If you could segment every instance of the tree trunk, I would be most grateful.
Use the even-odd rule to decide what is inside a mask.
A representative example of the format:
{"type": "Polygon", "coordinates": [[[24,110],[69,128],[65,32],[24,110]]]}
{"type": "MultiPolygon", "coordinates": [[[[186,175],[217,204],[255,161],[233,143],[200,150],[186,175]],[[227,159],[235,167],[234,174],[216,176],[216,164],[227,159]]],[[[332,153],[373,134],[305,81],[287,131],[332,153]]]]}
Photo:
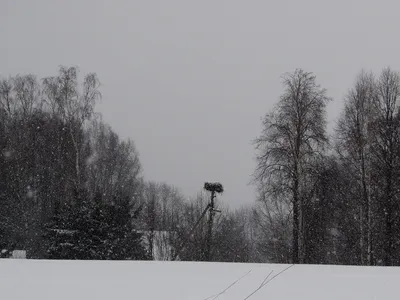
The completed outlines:
{"type": "Polygon", "coordinates": [[[365,217],[364,214],[364,205],[361,205],[359,209],[360,211],[359,221],[360,225],[359,248],[360,246],[360,263],[361,265],[365,265],[365,252],[364,239],[365,235],[364,222],[365,217]]]}
{"type": "Polygon", "coordinates": [[[77,190],[80,190],[80,177],[79,152],[78,144],[75,138],[72,127],[72,124],[69,124],[69,130],[72,142],[73,142],[73,144],[75,152],[75,163],[76,181],[75,183],[77,190]]]}
{"type": "Polygon", "coordinates": [[[372,227],[371,222],[372,214],[370,198],[370,194],[368,194],[367,205],[367,262],[369,266],[372,266],[373,265],[373,261],[372,242],[372,227]]]}
{"type": "Polygon", "coordinates": [[[206,245],[205,260],[207,261],[211,261],[211,254],[212,234],[213,221],[214,211],[214,203],[215,193],[213,190],[211,194],[211,199],[209,211],[208,227],[208,231],[206,245]]]}
{"type": "Polygon", "coordinates": [[[299,259],[299,206],[299,197],[298,192],[299,184],[297,176],[294,180],[293,195],[293,230],[292,251],[292,258],[293,264],[297,264],[300,262],[299,259]]]}
{"type": "Polygon", "coordinates": [[[393,253],[392,252],[393,244],[392,221],[392,210],[391,187],[391,172],[388,172],[387,176],[387,180],[385,206],[385,226],[386,224],[385,233],[385,245],[384,250],[385,254],[384,259],[384,265],[387,266],[391,266],[392,264],[392,257],[393,253]]]}
{"type": "Polygon", "coordinates": [[[299,263],[301,264],[306,263],[306,258],[307,260],[306,253],[305,232],[305,223],[304,216],[305,218],[304,209],[304,199],[300,196],[298,201],[299,211],[299,243],[298,248],[299,248],[298,252],[299,258],[299,263]]]}

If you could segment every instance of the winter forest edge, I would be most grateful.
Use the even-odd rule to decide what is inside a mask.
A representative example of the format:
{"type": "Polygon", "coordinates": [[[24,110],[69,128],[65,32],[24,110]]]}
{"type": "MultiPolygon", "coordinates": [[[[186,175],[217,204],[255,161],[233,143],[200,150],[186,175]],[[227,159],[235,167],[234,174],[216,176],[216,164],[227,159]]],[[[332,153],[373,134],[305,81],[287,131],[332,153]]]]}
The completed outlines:
{"type": "Polygon", "coordinates": [[[299,69],[282,76],[282,92],[279,99],[266,99],[277,103],[264,117],[261,134],[254,140],[256,167],[252,180],[258,195],[253,205],[234,210],[219,205],[220,213],[215,214],[212,226],[211,253],[205,256],[208,236],[207,217],[198,220],[208,205],[210,194],[204,190],[188,200],[176,186],[145,180],[135,144],[132,140],[122,140],[94,109],[101,96],[101,86],[95,73],[80,75],[77,67],[60,67],[57,76],[40,79],[33,75],[20,75],[0,79],[0,257],[9,257],[12,250],[25,249],[28,258],[43,259],[138,260],[173,260],[179,248],[179,260],[191,261],[252,262],[365,265],[400,265],[400,74],[387,67],[379,74],[361,71],[349,88],[332,136],[327,135],[326,104],[332,100],[313,74],[299,69]]]}

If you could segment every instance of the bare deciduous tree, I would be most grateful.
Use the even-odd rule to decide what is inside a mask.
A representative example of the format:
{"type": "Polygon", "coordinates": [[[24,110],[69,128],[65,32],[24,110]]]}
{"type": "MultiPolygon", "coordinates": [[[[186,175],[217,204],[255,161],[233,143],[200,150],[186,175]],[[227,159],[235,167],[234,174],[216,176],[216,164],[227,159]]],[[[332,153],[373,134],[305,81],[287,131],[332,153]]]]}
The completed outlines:
{"type": "Polygon", "coordinates": [[[258,202],[254,209],[253,216],[256,223],[256,243],[262,257],[265,258],[268,262],[277,263],[288,263],[292,260],[291,252],[292,222],[291,203],[290,198],[276,196],[272,197],[268,192],[261,187],[259,187],[258,196],[258,202]]]}
{"type": "Polygon", "coordinates": [[[6,79],[1,79],[0,82],[0,101],[1,109],[10,117],[13,115],[16,109],[14,103],[14,99],[12,95],[13,88],[12,79],[13,78],[10,78],[6,79]]]}
{"type": "Polygon", "coordinates": [[[358,186],[356,198],[358,199],[360,210],[359,216],[360,232],[360,262],[363,264],[372,264],[372,239],[371,216],[371,153],[372,133],[371,126],[374,117],[373,104],[376,98],[376,89],[375,80],[373,74],[362,71],[358,76],[354,87],[350,90],[346,96],[344,109],[337,126],[336,135],[338,140],[337,147],[340,158],[347,163],[348,167],[353,171],[348,173],[354,176],[358,186]]]}
{"type": "Polygon", "coordinates": [[[87,185],[92,197],[105,203],[112,203],[118,199],[129,199],[129,201],[134,201],[139,202],[139,195],[142,183],[141,166],[139,159],[139,154],[133,142],[129,140],[125,141],[120,140],[119,136],[108,126],[101,122],[95,121],[86,134],[90,150],[90,155],[86,162],[85,166],[87,170],[87,185]]]}
{"type": "Polygon", "coordinates": [[[320,87],[316,82],[316,78],[313,74],[297,69],[294,73],[286,74],[282,80],[285,88],[279,102],[272,113],[266,115],[263,122],[263,130],[261,136],[255,140],[255,145],[258,152],[257,159],[257,166],[254,179],[264,185],[268,185],[279,178],[281,192],[291,196],[293,212],[293,230],[292,245],[293,263],[300,263],[304,262],[304,236],[303,231],[304,223],[303,209],[308,180],[312,161],[321,153],[321,149],[328,142],[325,132],[326,126],[325,109],[329,99],[326,94],[326,90],[320,87]]]}
{"type": "Polygon", "coordinates": [[[35,75],[26,75],[24,76],[17,76],[12,79],[13,84],[14,96],[14,101],[17,106],[22,113],[23,117],[27,117],[32,115],[34,109],[38,107],[41,102],[39,101],[40,95],[40,86],[35,75]]]}
{"type": "Polygon", "coordinates": [[[78,134],[84,126],[86,122],[91,120],[94,114],[94,106],[96,102],[101,96],[98,90],[99,86],[99,82],[95,73],[90,73],[85,76],[81,92],[78,83],[78,67],[60,67],[58,76],[54,77],[48,77],[43,80],[43,84],[44,100],[52,112],[57,115],[66,122],[75,150],[75,168],[76,176],[75,183],[77,191],[81,189],[81,164],[82,164],[80,155],[82,146],[82,137],[78,134]]]}
{"type": "Polygon", "coordinates": [[[400,75],[389,68],[385,68],[378,79],[377,84],[377,97],[374,103],[376,114],[376,119],[372,127],[374,131],[374,146],[375,169],[378,175],[376,178],[378,182],[383,188],[380,194],[381,212],[383,216],[384,230],[383,261],[385,265],[392,265],[396,263],[397,258],[396,250],[395,233],[400,223],[398,215],[399,211],[398,201],[400,200],[399,193],[399,179],[400,158],[399,154],[400,144],[400,117],[399,113],[400,87],[400,75]]]}

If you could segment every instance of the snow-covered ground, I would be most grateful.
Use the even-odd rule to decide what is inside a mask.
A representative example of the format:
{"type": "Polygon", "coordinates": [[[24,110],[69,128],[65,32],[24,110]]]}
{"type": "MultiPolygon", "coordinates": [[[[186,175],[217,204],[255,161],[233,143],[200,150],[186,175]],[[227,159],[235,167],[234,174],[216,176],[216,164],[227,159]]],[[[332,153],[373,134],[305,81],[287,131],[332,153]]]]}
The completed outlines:
{"type": "Polygon", "coordinates": [[[274,278],[276,274],[288,267],[288,265],[212,263],[156,262],[117,262],[45,261],[5,259],[0,261],[0,298],[10,300],[14,299],[45,300],[78,300],[82,299],[109,300],[195,300],[216,299],[243,300],[261,285],[268,275],[267,284],[249,298],[253,300],[292,300],[296,299],[317,300],[381,300],[400,299],[398,288],[400,283],[400,268],[366,267],[304,266],[295,265],[274,278]]]}

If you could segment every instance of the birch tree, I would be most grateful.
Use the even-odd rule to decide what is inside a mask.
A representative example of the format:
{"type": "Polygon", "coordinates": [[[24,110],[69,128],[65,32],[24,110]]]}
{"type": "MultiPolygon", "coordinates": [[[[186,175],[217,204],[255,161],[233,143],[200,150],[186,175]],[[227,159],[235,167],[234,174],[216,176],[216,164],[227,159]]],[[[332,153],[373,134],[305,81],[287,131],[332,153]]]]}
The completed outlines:
{"type": "Polygon", "coordinates": [[[398,228],[400,224],[399,190],[400,162],[399,150],[400,148],[400,118],[399,114],[400,88],[400,75],[389,68],[384,68],[381,74],[377,81],[377,95],[374,102],[374,106],[376,113],[376,119],[371,127],[374,131],[373,153],[374,157],[374,168],[377,172],[376,177],[376,183],[381,187],[381,191],[377,195],[379,202],[378,211],[383,221],[382,236],[384,241],[382,251],[383,261],[384,265],[394,265],[399,263],[397,256],[399,249],[397,245],[399,240],[398,237],[399,233],[398,228]]]}
{"type": "Polygon", "coordinates": [[[326,91],[317,84],[315,75],[297,68],[293,73],[287,74],[283,77],[284,91],[272,112],[267,114],[263,120],[263,129],[261,135],[254,141],[257,152],[257,164],[255,172],[255,180],[261,184],[267,186],[271,197],[277,192],[290,198],[292,206],[293,227],[292,232],[292,257],[293,263],[304,263],[304,219],[303,208],[306,200],[308,176],[311,171],[313,159],[321,154],[322,147],[327,143],[326,131],[326,105],[329,100],[326,91]]]}
{"type": "Polygon", "coordinates": [[[338,151],[340,158],[346,162],[350,172],[357,184],[356,195],[354,195],[359,207],[359,223],[360,233],[359,237],[360,261],[361,265],[372,264],[372,250],[371,195],[371,146],[373,133],[371,129],[371,125],[374,117],[373,105],[376,94],[375,81],[374,76],[370,73],[362,72],[358,75],[354,87],[350,89],[345,98],[345,103],[343,111],[338,123],[336,130],[338,141],[338,151]]]}
{"type": "Polygon", "coordinates": [[[75,151],[75,160],[74,162],[76,175],[75,184],[77,190],[81,190],[82,176],[81,166],[82,164],[81,155],[82,141],[83,137],[80,134],[83,127],[94,115],[94,109],[96,101],[100,99],[101,95],[99,91],[99,81],[95,73],[90,73],[85,76],[81,89],[78,83],[78,67],[60,67],[58,76],[52,77],[48,77],[43,80],[43,86],[44,100],[52,113],[58,115],[65,123],[73,144],[75,151]]]}

